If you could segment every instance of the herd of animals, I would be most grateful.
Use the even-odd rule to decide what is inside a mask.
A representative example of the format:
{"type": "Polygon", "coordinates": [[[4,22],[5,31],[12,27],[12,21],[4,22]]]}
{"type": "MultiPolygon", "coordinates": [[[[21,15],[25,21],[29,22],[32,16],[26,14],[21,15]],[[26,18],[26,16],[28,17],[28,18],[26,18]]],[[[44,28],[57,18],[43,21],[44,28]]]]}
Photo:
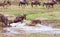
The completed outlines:
{"type": "MultiPolygon", "coordinates": [[[[32,0],[31,2],[27,2],[27,0],[25,0],[18,2],[19,7],[20,6],[24,5],[24,6],[28,5],[26,6],[31,5],[33,8],[33,5],[37,6],[38,4],[39,6],[42,5],[48,7],[52,7],[56,4],[57,4],[58,1],[60,4],[60,0],[53,0],[45,2],[43,2],[43,3],[37,0],[32,0]]],[[[3,7],[6,5],[11,5],[13,4],[9,1],[5,1],[2,3],[0,3],[0,6],[4,6],[3,7]]]]}
{"type": "MultiPolygon", "coordinates": [[[[0,23],[2,23],[2,27],[11,27],[10,24],[19,22],[23,23],[24,21],[25,19],[26,21],[26,14],[20,15],[21,16],[16,16],[14,20],[9,20],[8,17],[4,16],[6,15],[0,14],[0,23]]],[[[31,23],[30,21],[29,26],[35,26],[33,25],[31,24],[36,24],[40,23],[41,25],[41,21],[39,20],[31,20],[31,23]]]]}
{"type": "Polygon", "coordinates": [[[2,23],[2,27],[5,27],[10,26],[11,23],[15,23],[20,22],[22,23],[25,18],[26,20],[26,15],[25,14],[20,16],[16,16],[16,17],[13,21],[8,19],[8,17],[7,17],[2,14],[0,14],[0,22],[2,23]]]}

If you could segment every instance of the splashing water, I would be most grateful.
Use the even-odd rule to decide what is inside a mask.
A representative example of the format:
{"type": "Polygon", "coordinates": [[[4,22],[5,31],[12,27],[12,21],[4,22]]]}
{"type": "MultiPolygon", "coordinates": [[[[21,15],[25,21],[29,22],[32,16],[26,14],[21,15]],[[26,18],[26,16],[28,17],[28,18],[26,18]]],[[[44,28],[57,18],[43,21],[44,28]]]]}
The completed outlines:
{"type": "Polygon", "coordinates": [[[9,32],[3,33],[6,34],[18,34],[23,33],[21,34],[28,33],[36,33],[49,34],[60,34],[60,29],[54,28],[47,26],[43,26],[45,25],[38,24],[34,27],[30,26],[25,26],[26,24],[26,22],[22,23],[18,22],[19,23],[15,23],[9,24],[13,27],[5,28],[3,29],[5,29],[9,32]],[[22,30],[21,32],[19,31],[22,30]]]}

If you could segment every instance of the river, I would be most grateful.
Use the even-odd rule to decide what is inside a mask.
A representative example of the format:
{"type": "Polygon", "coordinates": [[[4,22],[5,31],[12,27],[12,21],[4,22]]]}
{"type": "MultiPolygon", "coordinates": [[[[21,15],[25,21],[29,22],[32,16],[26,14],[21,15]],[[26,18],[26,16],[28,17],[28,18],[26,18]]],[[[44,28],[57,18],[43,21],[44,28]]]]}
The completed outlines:
{"type": "Polygon", "coordinates": [[[3,31],[2,34],[5,35],[16,35],[23,34],[21,35],[30,34],[36,33],[45,34],[60,34],[60,29],[58,28],[54,28],[50,26],[46,26],[41,24],[37,24],[36,26],[27,26],[25,22],[23,23],[17,22],[19,23],[15,23],[9,24],[13,27],[7,27],[2,29],[6,31],[3,31]]]}

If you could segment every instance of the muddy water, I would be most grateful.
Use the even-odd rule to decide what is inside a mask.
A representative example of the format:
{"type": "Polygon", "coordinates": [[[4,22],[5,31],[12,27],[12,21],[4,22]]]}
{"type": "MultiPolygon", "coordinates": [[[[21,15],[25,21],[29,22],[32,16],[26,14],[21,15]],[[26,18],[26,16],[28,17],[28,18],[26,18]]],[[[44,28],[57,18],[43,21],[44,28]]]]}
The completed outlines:
{"type": "MultiPolygon", "coordinates": [[[[36,36],[37,32],[39,37],[39,33],[41,35],[41,34],[45,34],[46,36],[43,37],[46,37],[46,36],[48,37],[47,35],[50,35],[51,37],[55,37],[55,33],[56,35],[60,35],[60,29],[57,28],[54,28],[50,26],[45,26],[45,25],[37,24],[35,27],[32,27],[32,26],[25,26],[26,25],[26,22],[22,23],[19,22],[18,23],[12,23],[12,24],[10,24],[12,27],[6,27],[6,28],[3,28],[3,31],[2,28],[1,29],[2,31],[0,32],[1,35],[3,35],[1,37],[27,37],[29,33],[29,36],[31,36],[31,33],[32,35],[36,36]]],[[[43,36],[43,35],[42,36],[43,36]]],[[[57,36],[56,36],[57,37],[57,36]]],[[[58,37],[59,37],[59,36],[58,37]]]]}

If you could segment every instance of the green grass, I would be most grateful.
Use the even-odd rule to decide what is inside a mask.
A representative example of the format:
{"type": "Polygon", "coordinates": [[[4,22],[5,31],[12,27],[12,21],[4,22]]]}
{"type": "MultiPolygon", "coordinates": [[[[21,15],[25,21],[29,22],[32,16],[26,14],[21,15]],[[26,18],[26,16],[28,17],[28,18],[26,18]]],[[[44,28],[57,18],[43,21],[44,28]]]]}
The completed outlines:
{"type": "MultiPolygon", "coordinates": [[[[27,20],[30,20],[35,19],[40,17],[44,18],[53,19],[60,18],[60,5],[57,6],[56,4],[54,8],[52,8],[48,9],[44,7],[41,6],[35,7],[32,8],[30,5],[25,8],[20,7],[19,9],[19,6],[15,6],[11,5],[13,6],[8,7],[8,9],[6,9],[0,8],[0,13],[7,14],[11,14],[17,16],[18,16],[24,13],[25,14],[27,14],[27,20]]],[[[60,35],[54,36],[56,35],[50,34],[52,35],[46,34],[48,35],[44,34],[40,34],[38,33],[36,34],[27,34],[26,37],[59,37],[60,35]]],[[[1,37],[3,37],[2,34],[1,37]]],[[[16,35],[13,36],[16,37],[16,35]]],[[[4,35],[4,37],[5,37],[5,36],[4,35]]]]}
{"type": "Polygon", "coordinates": [[[15,6],[13,5],[9,7],[7,8],[9,9],[4,9],[0,7],[0,13],[8,14],[12,14],[13,15],[18,16],[22,14],[27,14],[27,20],[30,20],[35,19],[41,17],[51,19],[60,18],[60,5],[55,5],[54,8],[51,8],[49,9],[42,6],[35,7],[34,5],[33,9],[30,5],[24,8],[22,7],[19,8],[19,6],[15,6]],[[51,15],[53,16],[50,16],[51,15]]]}
{"type": "Polygon", "coordinates": [[[60,34],[56,35],[52,34],[41,34],[37,33],[33,33],[31,34],[20,34],[8,35],[8,36],[0,34],[0,37],[59,37],[60,35],[60,34]]]}
{"type": "Polygon", "coordinates": [[[48,34],[37,34],[39,33],[33,34],[34,33],[30,34],[27,34],[26,37],[58,37],[60,35],[48,34]]]}

